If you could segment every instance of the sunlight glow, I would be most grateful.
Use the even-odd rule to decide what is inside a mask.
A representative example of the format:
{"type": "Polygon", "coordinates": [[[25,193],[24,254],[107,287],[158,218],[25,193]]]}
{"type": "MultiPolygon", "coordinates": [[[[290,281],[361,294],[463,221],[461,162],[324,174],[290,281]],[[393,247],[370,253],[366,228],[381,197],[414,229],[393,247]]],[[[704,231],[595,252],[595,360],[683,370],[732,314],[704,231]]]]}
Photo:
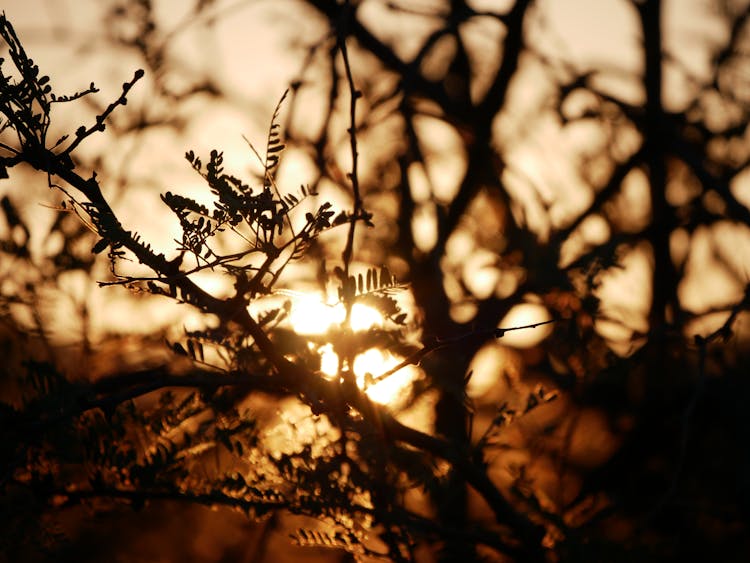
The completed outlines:
{"type": "Polygon", "coordinates": [[[379,311],[369,306],[357,303],[353,305],[350,320],[350,326],[353,331],[365,331],[376,326],[382,326],[384,320],[379,311]]]}
{"type": "MultiPolygon", "coordinates": [[[[292,303],[290,315],[290,322],[295,332],[302,335],[323,335],[333,327],[341,324],[345,321],[346,311],[343,303],[325,303],[319,295],[295,294],[292,303]]],[[[376,309],[356,302],[352,307],[349,325],[354,332],[365,331],[375,326],[382,325],[384,320],[382,316],[376,309]]]]}
{"type": "MultiPolygon", "coordinates": [[[[408,392],[408,388],[420,375],[420,370],[414,366],[407,366],[381,381],[372,383],[372,379],[394,367],[404,359],[378,348],[372,348],[354,358],[353,370],[358,386],[366,391],[367,395],[375,402],[383,404],[388,404],[396,402],[408,392]]],[[[331,379],[336,377],[339,373],[340,365],[339,357],[334,351],[332,344],[327,344],[317,349],[321,356],[321,365],[320,370],[324,377],[331,379]]]]}
{"type": "MultiPolygon", "coordinates": [[[[353,370],[358,386],[366,391],[367,395],[375,402],[383,404],[397,403],[408,391],[409,386],[420,377],[420,370],[414,366],[407,366],[381,381],[372,382],[372,378],[387,371],[397,365],[403,359],[388,352],[377,348],[372,348],[354,358],[353,370]]],[[[339,375],[340,361],[331,344],[327,344],[317,349],[321,356],[321,364],[320,371],[325,378],[332,379],[339,375]]]]}
{"type": "Polygon", "coordinates": [[[295,398],[290,397],[280,402],[278,412],[278,423],[267,430],[263,437],[264,445],[271,454],[277,459],[281,456],[299,452],[306,445],[310,445],[312,457],[320,457],[329,446],[340,438],[340,431],[324,416],[313,416],[309,406],[302,404],[295,398]]]}
{"type": "MultiPolygon", "coordinates": [[[[383,404],[399,403],[399,398],[406,396],[409,386],[420,377],[421,371],[416,366],[407,366],[381,381],[373,382],[373,378],[389,370],[401,362],[403,358],[378,348],[370,348],[354,358],[352,369],[360,388],[364,389],[373,401],[383,404]]],[[[335,327],[344,323],[347,314],[343,303],[325,303],[321,295],[284,291],[284,295],[292,296],[292,303],[289,320],[294,332],[304,336],[325,336],[330,330],[333,337],[335,327]]],[[[354,332],[363,332],[375,327],[382,326],[385,320],[378,309],[356,302],[352,307],[349,323],[350,329],[354,332]]],[[[320,374],[327,379],[334,379],[340,376],[342,365],[333,343],[329,342],[321,345],[310,343],[310,350],[315,349],[320,356],[320,374]]]]}
{"type": "Polygon", "coordinates": [[[329,378],[333,378],[339,373],[339,360],[338,355],[334,352],[332,344],[326,344],[318,349],[318,354],[319,352],[321,360],[320,371],[329,378]]]}
{"type": "Polygon", "coordinates": [[[292,303],[290,314],[290,322],[295,332],[305,335],[325,334],[333,325],[342,323],[345,318],[345,311],[343,306],[325,304],[319,295],[295,294],[292,303]]]}
{"type": "Polygon", "coordinates": [[[368,374],[376,376],[394,367],[404,359],[394,355],[387,351],[376,348],[372,348],[355,357],[353,369],[359,386],[366,389],[367,395],[375,402],[385,404],[397,402],[407,392],[409,387],[419,376],[419,369],[414,366],[407,366],[383,380],[367,386],[368,374]]]}

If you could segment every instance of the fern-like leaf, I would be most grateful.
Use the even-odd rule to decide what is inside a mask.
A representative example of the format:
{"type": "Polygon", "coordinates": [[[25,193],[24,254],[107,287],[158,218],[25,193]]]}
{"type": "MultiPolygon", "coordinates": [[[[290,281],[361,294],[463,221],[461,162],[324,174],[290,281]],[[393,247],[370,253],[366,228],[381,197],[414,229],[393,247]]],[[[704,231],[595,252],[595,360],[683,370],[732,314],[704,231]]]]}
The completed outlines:
{"type": "Polygon", "coordinates": [[[264,187],[270,187],[274,185],[275,173],[280,160],[280,154],[285,148],[280,136],[280,125],[277,121],[283,103],[289,92],[288,88],[283,94],[277,104],[273,114],[267,140],[266,155],[264,165],[264,187]]]}
{"type": "Polygon", "coordinates": [[[291,534],[292,541],[301,546],[314,546],[319,547],[344,549],[351,550],[352,546],[359,542],[355,538],[351,537],[353,534],[338,532],[329,532],[318,530],[300,528],[295,533],[291,534]]]}

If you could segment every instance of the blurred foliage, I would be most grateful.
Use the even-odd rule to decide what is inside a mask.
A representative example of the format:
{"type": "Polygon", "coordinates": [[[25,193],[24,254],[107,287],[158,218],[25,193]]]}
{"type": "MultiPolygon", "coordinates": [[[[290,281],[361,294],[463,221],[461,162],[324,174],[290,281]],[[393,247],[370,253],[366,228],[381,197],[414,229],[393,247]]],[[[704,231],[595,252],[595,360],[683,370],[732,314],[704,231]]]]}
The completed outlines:
{"type": "MultiPolygon", "coordinates": [[[[327,22],[329,32],[307,45],[304,68],[274,109],[263,155],[249,143],[262,171],[249,182],[227,171],[223,152],[184,155],[207,189],[200,198],[167,191],[160,198],[177,218],[182,235],[174,250],[158,250],[123,223],[96,170],[105,164],[81,151],[88,140],[110,128],[121,136],[155,127],[185,125],[174,114],[161,118],[130,107],[141,80],[149,80],[155,99],[172,108],[197,95],[223,96],[219,85],[200,77],[175,90],[170,34],[161,28],[152,2],[113,3],[105,18],[108,38],[137,55],[143,66],[106,107],[94,103],[95,85],[69,95],[56,94],[3,16],[0,31],[9,52],[0,69],[0,177],[26,165],[42,173],[62,197],[41,247],[31,243],[35,218],[25,216],[14,191],[3,197],[2,290],[3,349],[1,423],[2,548],[11,558],[46,560],[72,548],[60,522],[79,507],[108,512],[123,504],[139,510],[171,501],[235,509],[266,523],[258,554],[284,513],[314,518],[289,534],[298,545],[324,547],[360,560],[677,560],[691,556],[739,562],[747,552],[750,476],[746,315],[750,302],[745,255],[750,217],[746,196],[748,99],[746,93],[748,6],[716,1],[711,8],[726,32],[722,42],[707,44],[708,72],[696,72],[680,53],[666,49],[665,8],[660,1],[620,2],[641,30],[640,67],[634,70],[574,63],[544,43],[553,33],[538,1],[518,0],[502,13],[459,0],[433,4],[305,1],[296,7],[327,22]],[[204,324],[162,344],[159,360],[140,361],[136,349],[128,360],[94,371],[86,301],[77,304],[83,346],[65,355],[49,337],[43,289],[61,286],[72,271],[144,295],[162,296],[197,310],[204,324]],[[298,335],[290,321],[298,263],[311,265],[312,285],[344,306],[345,318],[322,335],[298,335]],[[519,305],[543,310],[549,320],[518,325],[552,324],[549,335],[529,347],[503,345],[519,305]],[[317,176],[295,191],[284,191],[277,181],[282,152],[290,147],[314,161],[317,176]],[[90,103],[97,111],[93,123],[51,140],[53,106],[90,103]],[[390,406],[372,401],[366,388],[410,365],[421,373],[390,406]],[[354,360],[372,347],[391,351],[403,362],[358,381],[354,360]],[[374,23],[378,15],[419,28],[419,46],[410,50],[374,23]],[[379,310],[383,323],[362,332],[349,323],[355,304],[379,310]],[[535,156],[542,172],[525,167],[536,142],[553,127],[559,153],[535,156]],[[317,110],[320,127],[303,127],[306,94],[327,87],[317,110]],[[340,358],[335,376],[323,371],[323,344],[340,358]],[[700,278],[719,269],[729,280],[715,292],[700,278]],[[221,278],[226,288],[215,292],[200,282],[205,273],[221,278]],[[667,76],[679,76],[680,96],[669,90],[667,76]],[[345,195],[352,211],[340,209],[331,194],[345,195]],[[108,273],[95,257],[107,250],[108,273]],[[693,297],[695,286],[705,288],[702,304],[693,297]],[[355,269],[353,257],[377,266],[355,269]],[[455,174],[436,164],[453,159],[455,174]]],[[[199,2],[177,29],[196,21],[215,22],[217,2],[199,2]]]]}

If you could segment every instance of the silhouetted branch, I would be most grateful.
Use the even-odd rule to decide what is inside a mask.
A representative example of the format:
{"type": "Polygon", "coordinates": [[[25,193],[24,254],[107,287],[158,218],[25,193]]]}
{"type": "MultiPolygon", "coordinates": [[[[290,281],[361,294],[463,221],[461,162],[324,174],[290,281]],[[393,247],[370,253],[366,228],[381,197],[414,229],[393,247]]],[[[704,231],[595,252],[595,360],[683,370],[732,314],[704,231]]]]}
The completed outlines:
{"type": "MultiPolygon", "coordinates": [[[[358,99],[362,94],[356,87],[351,69],[346,41],[347,32],[349,28],[352,10],[351,4],[347,0],[337,27],[338,45],[343,60],[350,97],[349,114],[350,126],[348,130],[348,134],[350,141],[350,152],[352,160],[352,168],[348,176],[351,182],[353,197],[353,208],[345,246],[342,255],[344,274],[348,279],[349,273],[349,268],[353,255],[353,249],[356,224],[362,212],[362,200],[360,190],[358,172],[358,154],[356,132],[357,128],[356,109],[358,99]]],[[[350,304],[347,303],[347,317],[350,313],[350,304]]]]}
{"type": "Polygon", "coordinates": [[[445,348],[471,342],[474,343],[482,343],[492,338],[501,338],[507,333],[512,331],[530,329],[556,322],[561,319],[550,319],[548,320],[526,325],[507,328],[499,328],[484,330],[479,330],[453,337],[443,338],[435,338],[434,340],[426,342],[425,346],[405,359],[394,367],[374,377],[373,381],[379,381],[384,379],[404,368],[410,365],[419,365],[424,358],[435,351],[445,348]]]}

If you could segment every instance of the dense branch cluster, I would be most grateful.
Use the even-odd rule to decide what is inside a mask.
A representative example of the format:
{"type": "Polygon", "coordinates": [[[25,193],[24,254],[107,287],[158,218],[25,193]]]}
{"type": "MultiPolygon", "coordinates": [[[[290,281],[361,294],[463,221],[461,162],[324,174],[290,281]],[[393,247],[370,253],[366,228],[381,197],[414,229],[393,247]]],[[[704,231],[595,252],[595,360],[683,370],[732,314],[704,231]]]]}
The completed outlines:
{"type": "MultiPolygon", "coordinates": [[[[27,364],[30,392],[21,408],[6,406],[4,413],[4,487],[28,487],[63,507],[99,498],[126,501],[137,507],[147,501],[167,498],[238,508],[257,519],[279,508],[317,518],[329,524],[332,531],[299,531],[298,543],[339,547],[360,555],[379,555],[369,536],[382,538],[386,556],[396,560],[408,559],[414,541],[465,532],[442,528],[402,506],[399,497],[407,487],[436,488],[440,479],[433,468],[440,458],[455,466],[493,507],[501,521],[509,521],[534,550],[541,540],[542,530],[515,512],[484,473],[481,451],[458,452],[449,442],[401,424],[387,408],[372,402],[353,382],[350,366],[343,365],[340,377],[330,381],[317,374],[320,358],[309,355],[304,340],[280,326],[286,306],[256,320],[247,311],[253,299],[271,294],[282,268],[291,260],[299,260],[322,231],[350,223],[344,269],[337,269],[338,296],[348,309],[360,302],[378,310],[392,327],[357,335],[342,335],[332,343],[349,359],[378,341],[397,345],[406,318],[393,295],[400,286],[386,269],[348,274],[355,222],[370,217],[356,206],[353,215],[342,212],[335,218],[329,202],[306,214],[304,227],[294,232],[289,216],[302,199],[311,195],[303,186],[299,196],[280,193],[273,179],[281,145],[275,113],[269,135],[263,185],[260,192],[224,171],[221,152],[212,151],[206,165],[190,151],[185,157],[206,182],[215,201],[213,210],[187,197],[167,192],[161,199],[177,215],[184,236],[171,260],[123,226],[102,194],[96,175],[81,177],[73,163],[73,150],[90,135],[105,128],[106,118],[125,98],[142,73],[123,85],[123,95],[96,119],[96,126],[79,128],[68,147],[46,146],[50,101],[73,101],[96,89],[57,99],[17,40],[10,22],[2,18],[0,35],[14,47],[10,54],[18,76],[1,74],[4,124],[18,134],[18,147],[2,146],[11,155],[1,157],[4,170],[24,162],[49,175],[51,188],[57,177],[65,182],[63,212],[74,211],[100,237],[91,250],[96,254],[108,248],[113,282],[184,302],[220,319],[214,329],[191,333],[185,345],[174,343],[174,351],[191,359],[190,369],[163,367],[132,373],[115,374],[96,382],[71,383],[51,364],[27,364]],[[297,396],[312,412],[306,416],[328,428],[303,439],[291,451],[273,450],[261,439],[254,412],[240,406],[252,392],[297,396]],[[199,287],[189,276],[199,271],[220,269],[233,279],[234,296],[219,299],[199,287]],[[213,238],[228,230],[244,243],[245,249],[225,255],[212,246],[213,238]],[[199,477],[194,470],[211,450],[225,459],[216,475],[199,477]],[[66,449],[67,463],[80,464],[86,477],[67,484],[61,472],[62,449],[66,449]],[[118,272],[119,263],[129,258],[152,270],[152,276],[134,276],[118,272]],[[204,347],[208,344],[217,349],[210,361],[204,347]],[[142,397],[161,390],[155,403],[142,397]]],[[[519,550],[500,536],[487,541],[500,550],[519,550]]],[[[431,347],[404,361],[415,363],[436,347],[431,347]]]]}

